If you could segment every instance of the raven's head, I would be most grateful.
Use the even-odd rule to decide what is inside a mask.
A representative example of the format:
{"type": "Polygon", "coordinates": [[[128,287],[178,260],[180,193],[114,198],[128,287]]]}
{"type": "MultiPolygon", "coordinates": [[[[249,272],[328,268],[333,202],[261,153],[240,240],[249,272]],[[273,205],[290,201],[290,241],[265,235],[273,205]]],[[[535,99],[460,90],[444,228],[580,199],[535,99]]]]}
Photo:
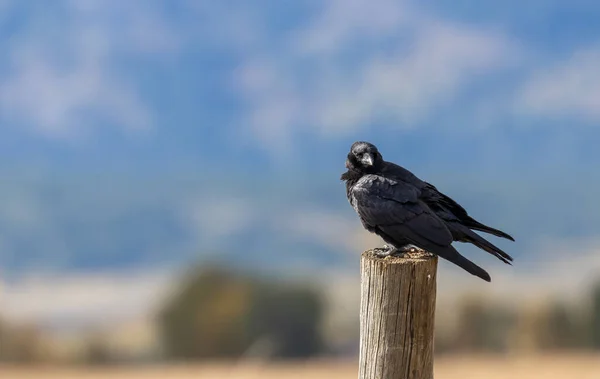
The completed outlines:
{"type": "Polygon", "coordinates": [[[368,142],[358,141],[352,145],[346,161],[346,169],[367,173],[371,173],[377,171],[383,161],[383,159],[376,146],[368,142]]]}

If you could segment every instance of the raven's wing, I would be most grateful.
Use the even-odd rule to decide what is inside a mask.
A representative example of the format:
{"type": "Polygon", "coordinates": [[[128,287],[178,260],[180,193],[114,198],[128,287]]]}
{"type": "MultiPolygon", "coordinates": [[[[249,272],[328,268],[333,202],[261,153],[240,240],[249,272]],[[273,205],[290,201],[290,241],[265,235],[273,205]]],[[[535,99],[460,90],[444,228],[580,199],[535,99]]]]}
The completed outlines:
{"type": "Polygon", "coordinates": [[[421,199],[440,217],[447,221],[451,221],[450,219],[456,219],[462,224],[472,229],[488,233],[496,236],[514,241],[513,237],[504,232],[481,223],[471,217],[463,207],[451,198],[440,191],[433,185],[420,179],[408,170],[392,162],[384,162],[382,172],[383,176],[413,185],[421,191],[421,199]],[[449,216],[449,220],[444,216],[449,216]]]}
{"type": "Polygon", "coordinates": [[[511,256],[487,240],[471,230],[472,229],[481,231],[509,239],[514,240],[511,236],[501,231],[480,223],[468,215],[467,211],[461,206],[449,197],[438,191],[433,185],[426,183],[426,185],[422,190],[422,199],[438,217],[442,219],[453,235],[454,240],[464,242],[469,242],[495,256],[505,263],[510,264],[513,259],[511,256]]]}
{"type": "Polygon", "coordinates": [[[418,247],[431,252],[456,264],[474,275],[489,281],[489,276],[485,271],[468,260],[451,246],[454,237],[443,221],[420,199],[421,191],[409,183],[398,181],[375,175],[365,175],[354,186],[351,193],[353,206],[359,215],[363,223],[389,237],[393,240],[406,240],[418,247]]]}
{"type": "Polygon", "coordinates": [[[352,190],[352,194],[356,210],[365,223],[380,230],[394,238],[395,236],[407,238],[425,250],[432,245],[445,246],[451,244],[453,240],[450,232],[443,222],[429,208],[420,198],[421,191],[411,184],[374,175],[364,175],[356,184],[352,190]]]}

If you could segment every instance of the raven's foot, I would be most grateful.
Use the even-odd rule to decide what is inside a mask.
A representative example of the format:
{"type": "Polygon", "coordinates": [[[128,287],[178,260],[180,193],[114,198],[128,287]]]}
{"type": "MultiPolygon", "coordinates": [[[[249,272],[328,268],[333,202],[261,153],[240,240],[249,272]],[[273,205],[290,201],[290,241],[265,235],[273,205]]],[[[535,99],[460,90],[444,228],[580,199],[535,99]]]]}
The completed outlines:
{"type": "Polygon", "coordinates": [[[423,250],[414,245],[410,244],[409,244],[397,249],[403,253],[416,253],[420,251],[422,251],[423,250]]]}
{"type": "Polygon", "coordinates": [[[406,245],[399,248],[386,244],[382,248],[378,248],[374,249],[374,253],[377,257],[382,258],[389,256],[403,257],[407,254],[416,253],[423,250],[413,245],[406,245]]]}
{"type": "Polygon", "coordinates": [[[374,249],[374,255],[380,258],[384,258],[388,256],[391,256],[396,250],[393,246],[385,245],[383,247],[374,249]]]}

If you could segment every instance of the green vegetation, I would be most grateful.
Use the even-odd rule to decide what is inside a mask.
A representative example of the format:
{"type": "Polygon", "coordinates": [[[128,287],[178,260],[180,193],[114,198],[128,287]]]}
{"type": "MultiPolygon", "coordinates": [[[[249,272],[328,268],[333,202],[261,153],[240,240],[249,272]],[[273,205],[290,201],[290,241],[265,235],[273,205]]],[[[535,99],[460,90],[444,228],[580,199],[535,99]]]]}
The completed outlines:
{"type": "Polygon", "coordinates": [[[306,357],[320,353],[322,349],[321,335],[319,330],[323,309],[319,295],[305,286],[295,285],[263,280],[217,267],[206,267],[192,271],[179,290],[165,306],[160,315],[160,324],[165,352],[168,357],[183,359],[214,358],[227,358],[238,357],[248,352],[253,346],[262,341],[268,341],[269,351],[262,352],[274,358],[306,357]]]}

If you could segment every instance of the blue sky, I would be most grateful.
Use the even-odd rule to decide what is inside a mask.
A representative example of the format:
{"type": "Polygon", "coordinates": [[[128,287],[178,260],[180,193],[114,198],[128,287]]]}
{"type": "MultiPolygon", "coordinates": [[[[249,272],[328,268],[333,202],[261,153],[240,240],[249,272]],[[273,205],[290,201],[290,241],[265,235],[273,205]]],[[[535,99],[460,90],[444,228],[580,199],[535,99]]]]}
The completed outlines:
{"type": "MultiPolygon", "coordinates": [[[[54,1],[0,0],[0,195],[0,271],[9,276],[44,271],[110,270],[125,267],[170,267],[211,255],[246,264],[270,262],[276,267],[310,268],[318,264],[355,266],[357,253],[371,242],[347,204],[339,177],[349,145],[357,139],[376,142],[386,158],[402,164],[461,202],[481,221],[500,227],[517,236],[517,244],[499,244],[519,258],[535,260],[542,243],[597,238],[600,209],[596,195],[600,189],[598,140],[600,116],[600,5],[590,1],[540,1],[524,2],[351,0],[282,2],[274,1],[54,1]]],[[[478,253],[478,262],[487,267],[499,267],[488,257],[478,253]]]]}

